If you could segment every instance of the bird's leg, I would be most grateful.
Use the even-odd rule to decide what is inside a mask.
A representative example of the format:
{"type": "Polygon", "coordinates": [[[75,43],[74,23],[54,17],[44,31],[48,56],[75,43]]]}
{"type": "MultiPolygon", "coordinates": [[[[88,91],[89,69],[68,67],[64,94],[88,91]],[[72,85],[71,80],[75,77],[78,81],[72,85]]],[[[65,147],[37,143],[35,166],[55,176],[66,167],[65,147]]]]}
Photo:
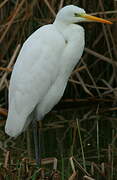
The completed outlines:
{"type": "Polygon", "coordinates": [[[41,131],[39,127],[38,129],[38,123],[34,118],[33,123],[33,132],[34,140],[35,150],[35,154],[36,162],[37,166],[41,166],[41,131]]]}

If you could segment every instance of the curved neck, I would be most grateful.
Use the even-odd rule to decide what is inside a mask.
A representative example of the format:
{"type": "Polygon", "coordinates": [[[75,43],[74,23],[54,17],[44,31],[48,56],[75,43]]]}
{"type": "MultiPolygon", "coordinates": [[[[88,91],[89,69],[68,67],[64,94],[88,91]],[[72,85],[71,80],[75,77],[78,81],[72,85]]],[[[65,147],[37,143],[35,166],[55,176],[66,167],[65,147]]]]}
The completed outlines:
{"type": "Polygon", "coordinates": [[[54,20],[53,25],[55,25],[55,26],[59,32],[63,32],[66,28],[69,28],[67,27],[71,24],[61,21],[55,19],[55,22],[54,20]]]}

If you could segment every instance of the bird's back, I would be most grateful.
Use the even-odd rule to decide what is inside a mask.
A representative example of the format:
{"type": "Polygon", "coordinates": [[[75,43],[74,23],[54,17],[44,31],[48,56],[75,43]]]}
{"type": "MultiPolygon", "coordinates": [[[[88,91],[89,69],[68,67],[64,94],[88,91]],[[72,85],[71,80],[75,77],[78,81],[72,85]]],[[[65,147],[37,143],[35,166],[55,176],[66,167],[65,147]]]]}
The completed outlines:
{"type": "MultiPolygon", "coordinates": [[[[38,104],[39,105],[43,100],[43,99],[48,92],[52,85],[56,80],[59,73],[60,67],[60,65],[61,55],[64,50],[65,46],[65,44],[64,40],[60,34],[58,33],[53,25],[46,25],[35,32],[27,39],[22,48],[20,52],[13,70],[11,77],[9,91],[9,109],[8,116],[5,128],[6,133],[14,137],[18,135],[23,131],[26,126],[27,122],[27,119],[32,112],[38,104]]],[[[40,119],[40,117],[37,118],[40,119]]]]}

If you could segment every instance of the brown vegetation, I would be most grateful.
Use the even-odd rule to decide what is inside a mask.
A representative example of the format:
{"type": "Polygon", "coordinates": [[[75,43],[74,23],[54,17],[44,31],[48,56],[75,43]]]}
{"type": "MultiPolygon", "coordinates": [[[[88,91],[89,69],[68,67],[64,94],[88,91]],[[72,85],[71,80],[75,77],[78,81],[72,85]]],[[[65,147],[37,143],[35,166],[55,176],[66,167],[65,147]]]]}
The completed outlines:
{"type": "Polygon", "coordinates": [[[25,133],[16,140],[9,139],[4,132],[4,126],[7,114],[8,102],[7,98],[10,75],[11,72],[19,51],[26,38],[34,31],[41,26],[52,23],[59,9],[66,4],[73,4],[84,8],[89,13],[103,17],[112,21],[114,25],[106,25],[95,23],[82,23],[86,31],[86,46],[81,60],[70,77],[68,85],[63,98],[59,104],[55,108],[52,113],[50,113],[43,123],[43,130],[45,134],[45,149],[48,148],[43,156],[57,156],[59,160],[60,172],[54,172],[54,176],[52,170],[49,170],[49,175],[50,179],[60,179],[60,175],[64,179],[80,179],[81,177],[85,179],[92,179],[91,176],[100,179],[115,179],[117,172],[117,167],[116,163],[117,153],[117,130],[116,132],[117,124],[117,1],[113,0],[111,1],[97,0],[93,1],[79,0],[31,0],[2,0],[0,3],[0,162],[1,166],[0,179],[5,179],[5,175],[10,179],[25,179],[29,177],[33,179],[39,179],[36,174],[41,170],[35,170],[34,162],[32,164],[32,157],[30,135],[30,130],[26,133],[25,133]],[[73,164],[66,167],[65,164],[73,154],[74,156],[75,170],[72,175],[71,168],[73,171],[73,164]],[[55,148],[51,144],[51,151],[48,146],[48,142],[52,142],[53,140],[55,144],[55,148]],[[86,166],[91,175],[87,174],[84,170],[86,166]],[[47,140],[48,132],[50,137],[47,140]],[[27,140],[28,145],[25,144],[27,140]]]}

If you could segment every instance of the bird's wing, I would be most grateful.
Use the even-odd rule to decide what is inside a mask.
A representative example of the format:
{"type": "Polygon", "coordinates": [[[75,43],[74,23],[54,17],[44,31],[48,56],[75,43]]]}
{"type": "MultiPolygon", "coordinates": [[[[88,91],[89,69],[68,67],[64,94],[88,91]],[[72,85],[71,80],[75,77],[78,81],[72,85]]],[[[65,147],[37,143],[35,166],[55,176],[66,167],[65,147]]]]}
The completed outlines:
{"type": "Polygon", "coordinates": [[[60,61],[63,50],[64,52],[65,44],[64,40],[62,37],[53,27],[52,25],[48,25],[38,30],[30,36],[24,44],[17,59],[11,78],[9,90],[9,110],[8,117],[5,130],[7,134],[11,136],[15,136],[19,135],[22,131],[25,125],[27,117],[29,116],[34,109],[37,104],[42,101],[49,89],[55,81],[59,72],[60,68],[60,61]]]}

